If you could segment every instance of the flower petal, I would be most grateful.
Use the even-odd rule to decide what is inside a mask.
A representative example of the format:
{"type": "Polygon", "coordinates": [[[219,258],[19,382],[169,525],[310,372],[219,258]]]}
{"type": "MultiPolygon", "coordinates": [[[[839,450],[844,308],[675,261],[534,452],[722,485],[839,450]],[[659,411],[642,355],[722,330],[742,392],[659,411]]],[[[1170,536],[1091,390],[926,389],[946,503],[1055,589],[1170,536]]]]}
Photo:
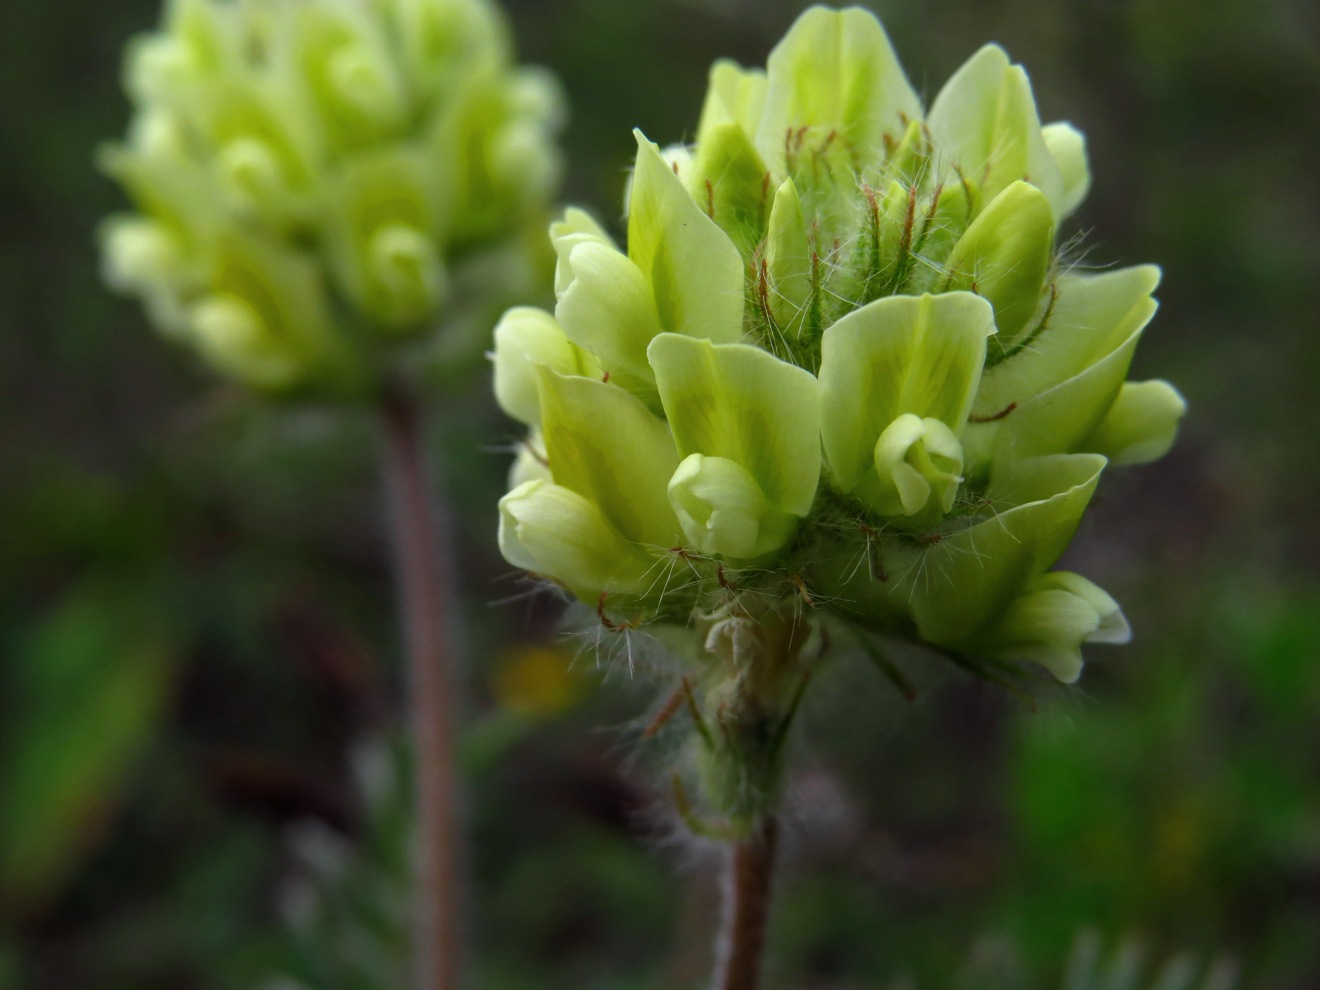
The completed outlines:
{"type": "Polygon", "coordinates": [[[537,367],[543,365],[563,374],[599,377],[600,371],[593,360],[570,341],[552,315],[534,307],[516,307],[506,312],[494,329],[494,389],[497,401],[504,412],[527,425],[535,426],[540,419],[539,377],[537,367]]]}
{"type": "Polygon", "coordinates": [[[1186,410],[1186,401],[1172,385],[1162,379],[1137,383],[1129,382],[1124,383],[1114,403],[1097,428],[1080,446],[1102,454],[1119,466],[1146,463],[1162,458],[1172,448],[1180,421],[1186,410]]]}
{"type": "Polygon", "coordinates": [[[530,480],[513,489],[500,500],[499,545],[502,554],[511,565],[554,579],[588,602],[603,593],[643,591],[651,561],[637,545],[629,543],[608,523],[597,506],[578,493],[544,480],[530,480]]]}
{"type": "Polygon", "coordinates": [[[909,549],[901,557],[891,553],[890,568],[892,593],[909,595],[909,605],[920,636],[928,642],[944,645],[960,644],[1004,611],[1033,577],[1048,568],[1065,550],[1093,493],[1105,461],[1097,455],[1063,455],[1016,463],[994,479],[987,495],[993,506],[1008,505],[989,519],[944,537],[938,542],[909,549]]]}
{"type": "Polygon", "coordinates": [[[614,385],[586,378],[561,375],[543,367],[540,372],[541,421],[546,451],[555,482],[591,500],[624,538],[634,543],[668,548],[680,541],[681,529],[667,498],[667,487],[679,460],[669,430],[636,396],[614,385]]]}
{"type": "Polygon", "coordinates": [[[989,202],[1012,182],[1025,179],[1044,193],[1058,216],[1065,201],[1063,181],[1059,167],[1045,143],[1029,79],[1021,66],[1011,64],[1005,50],[993,44],[982,47],[951,77],[933,102],[927,122],[935,145],[962,177],[980,187],[983,202],[989,202]]]}
{"type": "Polygon", "coordinates": [[[568,262],[573,278],[556,305],[555,316],[570,340],[593,357],[600,367],[614,376],[623,376],[648,388],[652,378],[645,350],[653,337],[662,329],[650,289],[641,271],[621,251],[589,238],[571,249],[568,262]]]}
{"type": "Polygon", "coordinates": [[[720,59],[713,64],[710,71],[708,87],[698,126],[696,142],[699,147],[706,142],[712,129],[734,123],[749,135],[755,135],[764,107],[767,84],[765,72],[757,69],[745,69],[729,59],[720,59]]]}
{"type": "Polygon", "coordinates": [[[737,341],[742,335],[744,265],[735,244],[695,202],[671,167],[665,163],[657,147],[636,131],[638,150],[628,206],[628,255],[643,274],[651,290],[662,326],[667,331],[724,342],[737,341]]]}
{"type": "Polygon", "coordinates": [[[1011,352],[1015,339],[1037,311],[1052,257],[1055,225],[1053,210],[1042,192],[1028,183],[1018,181],[1009,185],[988,204],[955,245],[946,265],[945,290],[972,290],[989,301],[994,308],[997,333],[995,348],[996,353],[1011,352]]]}
{"type": "Polygon", "coordinates": [[[1081,647],[1086,642],[1124,643],[1130,640],[1130,629],[1120,607],[1104,590],[1080,575],[1060,571],[1041,575],[1029,582],[1022,595],[987,629],[967,644],[968,651],[1010,660],[1040,663],[1063,683],[1073,683],[1080,674],[1083,662],[1081,647]]]}
{"type": "Polygon", "coordinates": [[[850,492],[873,471],[875,441],[903,413],[938,419],[958,433],[965,423],[980,378],[988,336],[994,332],[993,313],[988,302],[968,293],[955,292],[934,296],[896,296],[878,300],[842,318],[824,332],[819,380],[822,437],[825,453],[839,488],[850,492]]]}
{"type": "Polygon", "coordinates": [[[693,453],[681,462],[669,484],[669,497],[690,544],[702,553],[738,560],[751,560],[779,550],[787,541],[797,525],[794,516],[770,504],[756,478],[740,464],[727,458],[693,453]]]}
{"type": "Polygon", "coordinates": [[[583,242],[593,242],[617,249],[615,242],[585,210],[570,207],[561,218],[550,225],[549,231],[551,241],[557,256],[554,289],[557,297],[565,293],[575,277],[570,260],[573,249],[583,242]]]}
{"type": "Polygon", "coordinates": [[[768,57],[765,110],[756,139],[757,147],[778,175],[789,171],[785,150],[789,133],[808,127],[814,145],[830,133],[836,135],[840,151],[866,161],[876,156],[888,134],[896,141],[902,137],[907,120],[920,118],[923,110],[879,21],[871,12],[856,7],[837,11],[815,5],[801,15],[768,57]]]}
{"type": "Polygon", "coordinates": [[[815,379],[807,372],[751,345],[713,343],[673,334],[661,334],[651,344],[649,353],[661,398],[680,455],[700,454],[730,459],[750,472],[775,508],[800,516],[810,511],[820,473],[819,417],[815,379]]]}
{"type": "Polygon", "coordinates": [[[1041,131],[1046,146],[1058,165],[1063,185],[1061,198],[1055,205],[1057,217],[1061,219],[1075,211],[1089,192],[1091,180],[1085,136],[1068,122],[1057,122],[1045,126],[1041,131]]]}
{"type": "Polygon", "coordinates": [[[1150,293],[1159,281],[1159,270],[1153,266],[1140,266],[1094,276],[1065,276],[1058,281],[1058,299],[1044,329],[1029,348],[992,368],[983,376],[974,411],[979,416],[992,417],[1011,407],[1011,413],[991,422],[969,428],[968,448],[1010,458],[1081,450],[1087,437],[1095,431],[1117,397],[1140,335],[1158,308],[1150,293]]]}

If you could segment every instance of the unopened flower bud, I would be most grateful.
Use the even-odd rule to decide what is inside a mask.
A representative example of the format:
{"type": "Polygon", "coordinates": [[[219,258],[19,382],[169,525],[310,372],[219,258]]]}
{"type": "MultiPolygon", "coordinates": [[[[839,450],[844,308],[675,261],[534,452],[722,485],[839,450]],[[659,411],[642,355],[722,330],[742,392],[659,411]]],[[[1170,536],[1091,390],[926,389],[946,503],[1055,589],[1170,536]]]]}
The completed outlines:
{"type": "Polygon", "coordinates": [[[771,506],[756,480],[746,469],[730,459],[692,454],[682,461],[668,486],[669,498],[691,546],[704,554],[742,561],[762,557],[782,547],[792,533],[796,520],[792,515],[771,506]]]}

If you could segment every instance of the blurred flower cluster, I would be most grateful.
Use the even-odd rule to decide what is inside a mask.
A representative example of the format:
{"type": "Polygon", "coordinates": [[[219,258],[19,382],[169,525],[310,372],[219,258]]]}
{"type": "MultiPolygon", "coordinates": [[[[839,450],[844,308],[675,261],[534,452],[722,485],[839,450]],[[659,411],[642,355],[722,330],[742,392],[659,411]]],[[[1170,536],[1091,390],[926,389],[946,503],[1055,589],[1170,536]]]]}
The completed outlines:
{"type": "Polygon", "coordinates": [[[515,308],[496,329],[495,388],[502,407],[530,429],[501,507],[500,544],[508,562],[560,584],[596,609],[607,630],[652,623],[696,626],[700,653],[722,670],[707,708],[724,724],[741,702],[765,712],[791,713],[818,620],[824,617],[967,657],[1041,664],[1064,682],[1079,676],[1083,642],[1124,642],[1129,629],[1115,600],[1083,576],[1050,569],[1070,541],[1105,465],[1151,461],[1169,449],[1185,404],[1167,382],[1125,382],[1134,349],[1154,311],[1158,269],[1148,266],[1089,273],[1073,268],[1055,234],[1083,199],[1090,183],[1084,137],[1066,122],[1041,126],[1027,74],[993,44],[972,55],[926,108],[911,87],[879,22],[867,10],[811,8],[774,50],[764,71],[717,62],[693,144],[661,149],[641,135],[628,197],[626,251],[582,211],[571,210],[550,229],[558,257],[555,313],[515,308]]]}
{"type": "Polygon", "coordinates": [[[125,142],[104,151],[103,166],[128,192],[137,211],[107,219],[101,230],[106,277],[114,287],[141,297],[158,329],[193,346],[221,372],[264,391],[353,395],[370,389],[398,343],[437,347],[430,333],[438,324],[459,325],[534,296],[546,209],[561,167],[553,138],[562,120],[562,102],[554,78],[536,68],[513,68],[507,28],[495,6],[483,0],[172,0],[161,29],[138,39],[127,56],[125,85],[137,108],[125,142]]]}

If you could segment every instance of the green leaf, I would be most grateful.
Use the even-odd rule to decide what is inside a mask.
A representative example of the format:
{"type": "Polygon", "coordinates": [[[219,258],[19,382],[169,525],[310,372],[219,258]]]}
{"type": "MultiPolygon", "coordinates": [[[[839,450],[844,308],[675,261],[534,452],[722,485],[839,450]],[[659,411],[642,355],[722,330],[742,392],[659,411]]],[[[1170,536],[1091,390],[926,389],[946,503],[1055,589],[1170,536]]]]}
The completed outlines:
{"type": "Polygon", "coordinates": [[[637,131],[638,151],[628,207],[628,256],[642,272],[650,288],[664,330],[722,342],[734,342],[742,336],[744,266],[736,246],[694,200],[661,155],[658,148],[637,131]]]}
{"type": "Polygon", "coordinates": [[[39,619],[31,639],[7,662],[0,770],[0,885],[15,908],[27,899],[52,896],[112,814],[128,775],[165,709],[176,651],[167,627],[135,582],[89,579],[39,619]]]}
{"type": "Polygon", "coordinates": [[[681,530],[667,496],[667,486],[679,461],[668,427],[630,393],[614,385],[585,378],[564,376],[544,368],[540,369],[541,419],[546,451],[555,483],[579,494],[598,506],[606,520],[629,542],[666,549],[680,543],[681,530]]]}
{"type": "Polygon", "coordinates": [[[966,421],[984,362],[987,337],[994,332],[993,313],[988,303],[968,293],[949,293],[936,296],[896,296],[877,300],[835,322],[823,335],[819,388],[822,436],[825,454],[838,487],[848,493],[873,473],[876,440],[903,413],[941,420],[957,434],[966,421]]]}
{"type": "Polygon", "coordinates": [[[672,334],[661,334],[652,342],[649,353],[661,398],[680,456],[695,454],[726,458],[750,471],[772,506],[801,517],[810,511],[820,473],[819,417],[815,379],[807,372],[751,345],[713,343],[672,334]]]}

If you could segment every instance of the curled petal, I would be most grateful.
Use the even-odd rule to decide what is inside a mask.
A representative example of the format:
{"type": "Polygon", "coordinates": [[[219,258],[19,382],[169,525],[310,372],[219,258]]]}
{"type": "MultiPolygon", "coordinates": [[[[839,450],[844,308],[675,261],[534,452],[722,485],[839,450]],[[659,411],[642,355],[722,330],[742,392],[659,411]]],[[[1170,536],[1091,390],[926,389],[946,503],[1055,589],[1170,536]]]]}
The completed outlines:
{"type": "Polygon", "coordinates": [[[498,540],[502,555],[512,565],[554,579],[588,601],[604,593],[633,593],[645,588],[650,561],[640,549],[627,541],[609,524],[596,505],[573,491],[543,480],[529,480],[501,498],[498,540]]]}
{"type": "Polygon", "coordinates": [[[764,556],[781,548],[792,534],[797,521],[792,515],[776,508],[770,503],[754,477],[739,464],[726,458],[692,454],[681,462],[669,484],[668,495],[690,544],[702,553],[738,560],[748,560],[764,556]]]}

